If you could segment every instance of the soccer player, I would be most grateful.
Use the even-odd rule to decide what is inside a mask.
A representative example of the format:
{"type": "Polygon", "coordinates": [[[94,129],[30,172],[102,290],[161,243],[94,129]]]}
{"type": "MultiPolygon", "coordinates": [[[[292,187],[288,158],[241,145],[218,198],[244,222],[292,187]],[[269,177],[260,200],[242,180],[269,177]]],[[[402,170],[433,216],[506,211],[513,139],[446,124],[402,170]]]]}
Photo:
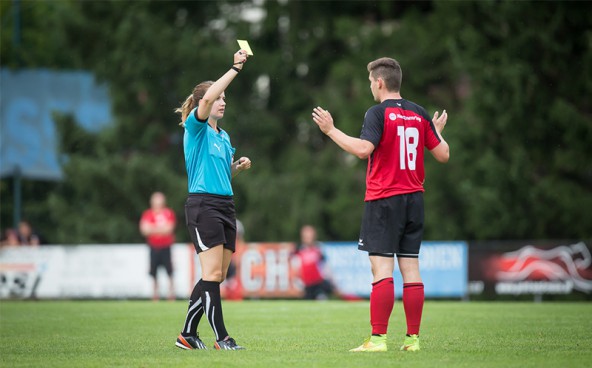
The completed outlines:
{"type": "Polygon", "coordinates": [[[184,130],[184,151],[188,180],[189,194],[185,206],[186,224],[200,261],[202,276],[192,291],[184,325],[175,345],[183,349],[206,349],[205,345],[199,337],[197,330],[201,318],[204,314],[214,332],[215,338],[214,348],[220,350],[240,350],[244,348],[236,343],[229,335],[224,324],[220,292],[220,284],[226,277],[232,254],[235,250],[236,238],[236,218],[231,178],[242,171],[251,168],[251,161],[246,156],[234,161],[235,148],[232,147],[229,136],[219,125],[219,121],[223,118],[226,106],[224,91],[241,71],[247,59],[246,50],[240,50],[234,54],[234,64],[215,82],[203,82],[197,85],[177,112],[181,113],[184,130]]]}
{"type": "Polygon", "coordinates": [[[150,268],[149,273],[153,279],[153,301],[159,300],[159,289],[157,279],[157,268],[160,266],[164,267],[169,277],[169,300],[174,300],[175,296],[173,277],[173,269],[171,257],[171,247],[175,241],[174,233],[176,225],[176,218],[175,214],[170,208],[166,207],[166,198],[164,194],[160,192],[156,192],[151,195],[150,202],[150,208],[143,212],[139,225],[141,234],[146,237],[146,241],[150,248],[150,268]]]}
{"type": "Polygon", "coordinates": [[[401,97],[400,92],[402,74],[399,62],[390,58],[380,58],[368,64],[370,87],[374,100],[378,103],[366,112],[360,138],[351,137],[336,128],[330,113],[320,107],[313,108],[312,118],[322,131],[345,151],[368,160],[366,183],[365,205],[358,248],[363,251],[368,252],[373,276],[372,291],[370,297],[370,319],[372,334],[362,345],[349,351],[356,352],[387,351],[387,329],[395,298],[393,279],[395,254],[403,279],[403,301],[407,325],[407,333],[401,350],[419,351],[419,330],[424,300],[424,287],[420,276],[418,258],[423,233],[424,211],[423,205],[424,161],[424,147],[428,149],[437,161],[444,163],[449,160],[449,147],[441,135],[447,120],[446,110],[440,115],[436,111],[432,120],[424,108],[401,97]]]}

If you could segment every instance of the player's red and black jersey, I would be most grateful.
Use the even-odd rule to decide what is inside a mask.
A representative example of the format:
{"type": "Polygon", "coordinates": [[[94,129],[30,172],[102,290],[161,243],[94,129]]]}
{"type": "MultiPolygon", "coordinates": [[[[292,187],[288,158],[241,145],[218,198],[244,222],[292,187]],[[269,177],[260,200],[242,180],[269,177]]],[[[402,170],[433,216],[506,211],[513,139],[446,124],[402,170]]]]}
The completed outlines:
{"type": "Polygon", "coordinates": [[[361,133],[360,138],[371,142],[376,147],[368,160],[365,201],[370,201],[402,194],[424,191],[423,185],[425,176],[424,167],[424,147],[431,151],[441,142],[432,121],[424,108],[410,101],[403,99],[390,99],[370,108],[366,113],[361,133]]]}

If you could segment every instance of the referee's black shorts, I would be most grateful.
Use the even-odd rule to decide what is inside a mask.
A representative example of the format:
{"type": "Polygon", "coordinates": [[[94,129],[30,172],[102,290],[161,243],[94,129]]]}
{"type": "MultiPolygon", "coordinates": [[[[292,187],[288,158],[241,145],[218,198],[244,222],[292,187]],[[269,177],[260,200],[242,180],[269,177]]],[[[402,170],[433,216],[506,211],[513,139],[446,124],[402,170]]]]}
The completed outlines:
{"type": "Polygon", "coordinates": [[[234,253],[236,246],[236,216],[234,202],[232,196],[224,196],[209,194],[190,194],[186,200],[185,209],[186,225],[197,253],[205,251],[215,246],[222,244],[224,248],[229,249],[234,253]]]}
{"type": "Polygon", "coordinates": [[[414,258],[418,257],[423,234],[424,215],[423,192],[414,192],[416,193],[403,194],[377,200],[366,202],[363,216],[358,249],[368,252],[372,255],[391,256],[414,258]]]}

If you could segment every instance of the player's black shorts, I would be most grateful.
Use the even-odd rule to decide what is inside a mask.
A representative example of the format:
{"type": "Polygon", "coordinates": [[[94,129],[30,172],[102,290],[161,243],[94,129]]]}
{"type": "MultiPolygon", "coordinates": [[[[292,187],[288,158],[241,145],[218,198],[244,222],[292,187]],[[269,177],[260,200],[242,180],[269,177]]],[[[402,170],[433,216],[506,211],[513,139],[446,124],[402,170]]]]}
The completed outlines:
{"type": "Polygon", "coordinates": [[[233,198],[229,196],[222,196],[210,194],[190,194],[186,201],[185,207],[186,225],[197,253],[207,250],[214,246],[222,244],[226,248],[235,251],[236,235],[236,216],[233,198]]]}
{"type": "Polygon", "coordinates": [[[367,251],[372,255],[392,256],[418,258],[423,233],[424,215],[423,192],[416,192],[408,194],[397,195],[382,199],[366,202],[365,207],[358,246],[359,250],[367,251]]]}
{"type": "Polygon", "coordinates": [[[152,277],[156,277],[157,269],[160,266],[164,267],[168,275],[171,276],[173,272],[173,269],[171,257],[171,247],[160,248],[156,248],[150,247],[150,268],[149,273],[152,277]]]}

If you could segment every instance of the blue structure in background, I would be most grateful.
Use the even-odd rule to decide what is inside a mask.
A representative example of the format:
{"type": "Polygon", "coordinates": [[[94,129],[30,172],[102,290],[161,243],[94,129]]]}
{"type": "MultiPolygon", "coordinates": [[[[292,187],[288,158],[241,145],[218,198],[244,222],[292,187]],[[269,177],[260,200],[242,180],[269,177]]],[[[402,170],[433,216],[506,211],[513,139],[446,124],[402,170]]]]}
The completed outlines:
{"type": "MultiPolygon", "coordinates": [[[[419,262],[421,275],[425,286],[425,296],[431,298],[463,298],[467,296],[468,288],[468,244],[463,241],[442,242],[436,241],[424,241],[421,246],[419,262]]],[[[326,242],[321,245],[326,256],[328,265],[336,285],[342,293],[364,297],[370,297],[372,277],[367,253],[358,250],[356,242],[326,242]]],[[[397,266],[394,273],[395,291],[398,298],[402,297],[402,278],[397,266]]]]}
{"type": "Polygon", "coordinates": [[[0,74],[0,178],[14,177],[15,215],[15,224],[20,220],[20,178],[39,180],[61,180],[62,174],[58,153],[58,138],[52,114],[56,112],[72,114],[77,122],[89,131],[96,132],[110,123],[112,119],[110,99],[107,86],[96,82],[94,76],[88,72],[77,71],[69,72],[45,70],[15,70],[1,69],[0,74]]]}
{"type": "Polygon", "coordinates": [[[23,178],[46,180],[59,180],[62,176],[58,158],[57,141],[57,133],[51,114],[56,112],[73,114],[77,122],[89,131],[96,132],[111,122],[111,106],[107,86],[97,84],[92,74],[87,72],[61,72],[46,70],[30,70],[14,71],[3,69],[0,73],[0,160],[0,177],[12,176],[18,167],[23,178]]]}

